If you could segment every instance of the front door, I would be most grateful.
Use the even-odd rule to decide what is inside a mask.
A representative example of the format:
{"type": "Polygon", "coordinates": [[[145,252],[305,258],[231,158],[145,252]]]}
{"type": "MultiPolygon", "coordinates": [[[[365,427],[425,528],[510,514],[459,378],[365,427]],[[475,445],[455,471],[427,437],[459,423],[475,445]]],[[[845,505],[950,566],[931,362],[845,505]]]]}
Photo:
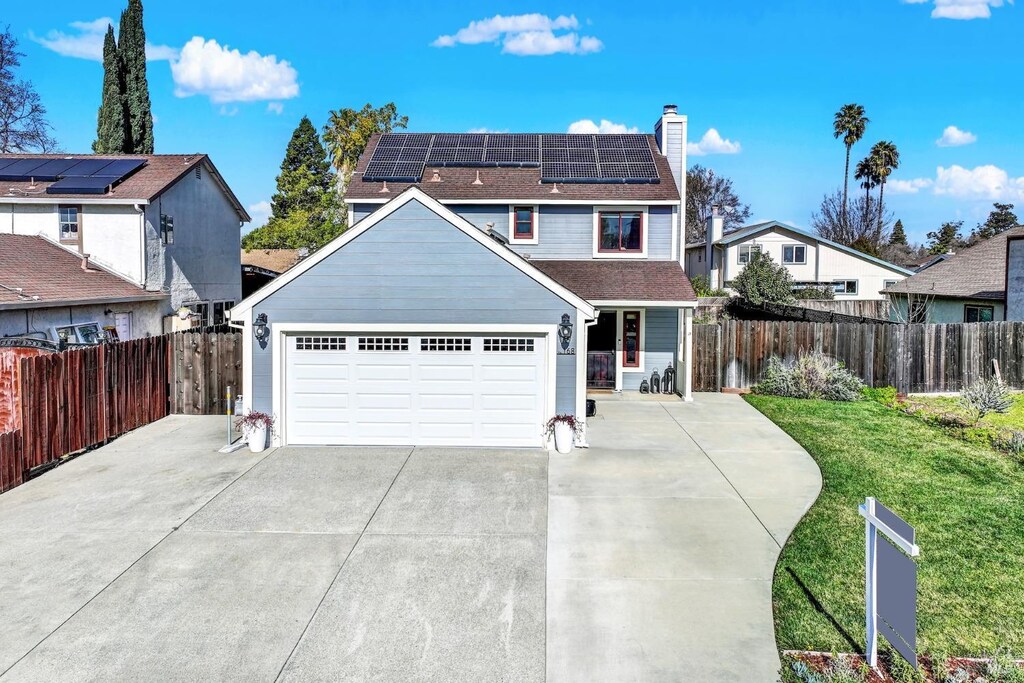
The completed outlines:
{"type": "Polygon", "coordinates": [[[616,367],[616,311],[600,312],[597,324],[588,329],[587,344],[587,389],[615,389],[616,367]]]}

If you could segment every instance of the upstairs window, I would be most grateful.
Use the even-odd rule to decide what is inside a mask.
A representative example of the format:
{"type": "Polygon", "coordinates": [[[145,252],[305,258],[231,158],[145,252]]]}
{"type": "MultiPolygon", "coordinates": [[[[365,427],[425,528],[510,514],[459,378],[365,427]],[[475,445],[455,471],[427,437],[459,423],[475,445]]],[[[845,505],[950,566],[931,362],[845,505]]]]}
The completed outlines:
{"type": "Polygon", "coordinates": [[[642,229],[643,225],[643,213],[638,211],[599,212],[599,252],[642,253],[643,249],[642,229]]]}
{"type": "Polygon", "coordinates": [[[513,242],[535,241],[536,237],[536,211],[534,207],[530,206],[518,206],[513,208],[512,213],[512,223],[510,239],[513,242]]]}
{"type": "Polygon", "coordinates": [[[858,280],[838,280],[833,283],[834,290],[836,294],[856,295],[858,292],[858,280]]]}
{"type": "Polygon", "coordinates": [[[761,246],[756,244],[752,245],[740,245],[738,248],[738,263],[742,265],[749,263],[755,253],[759,253],[761,250],[761,246]]]}
{"type": "Polygon", "coordinates": [[[78,206],[64,205],[59,205],[58,210],[59,214],[60,234],[59,238],[61,242],[70,242],[77,243],[79,239],[79,228],[80,210],[78,206]]]}
{"type": "Polygon", "coordinates": [[[791,265],[806,264],[806,245],[783,245],[783,264],[791,265]]]}

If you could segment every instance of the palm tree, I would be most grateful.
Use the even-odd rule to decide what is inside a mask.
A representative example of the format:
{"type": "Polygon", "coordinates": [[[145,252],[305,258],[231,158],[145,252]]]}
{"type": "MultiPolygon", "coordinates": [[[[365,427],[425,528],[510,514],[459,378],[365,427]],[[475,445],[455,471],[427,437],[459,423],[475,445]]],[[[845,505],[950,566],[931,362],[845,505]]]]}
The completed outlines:
{"type": "MultiPolygon", "coordinates": [[[[860,185],[865,191],[865,203],[862,215],[858,223],[862,225],[865,220],[870,221],[872,210],[870,204],[870,191],[878,185],[879,178],[877,174],[877,161],[870,155],[858,162],[855,168],[855,180],[860,181],[860,185]]],[[[847,224],[844,224],[844,229],[848,235],[847,239],[852,239],[853,235],[847,224]]]]}
{"type": "Polygon", "coordinates": [[[842,137],[846,148],[846,154],[843,195],[841,220],[844,224],[846,220],[848,185],[851,149],[863,136],[869,120],[865,115],[864,107],[858,104],[853,103],[843,105],[835,115],[834,122],[834,135],[836,139],[842,137]]]}
{"type": "Polygon", "coordinates": [[[878,231],[881,235],[884,207],[884,189],[887,178],[900,164],[900,157],[898,149],[892,141],[880,141],[873,146],[869,157],[872,161],[876,179],[880,187],[879,192],[878,231]]]}

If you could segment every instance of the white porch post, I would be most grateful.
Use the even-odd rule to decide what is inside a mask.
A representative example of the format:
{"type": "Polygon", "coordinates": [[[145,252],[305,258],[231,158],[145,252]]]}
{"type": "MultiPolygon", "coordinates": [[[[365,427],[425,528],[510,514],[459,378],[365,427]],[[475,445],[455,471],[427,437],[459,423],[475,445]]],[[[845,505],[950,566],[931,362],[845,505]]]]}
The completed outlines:
{"type": "Polygon", "coordinates": [[[678,372],[677,376],[682,382],[682,396],[684,401],[692,401],[693,367],[693,308],[688,307],[680,309],[679,322],[679,332],[678,337],[679,341],[678,364],[683,367],[677,367],[678,372]]]}

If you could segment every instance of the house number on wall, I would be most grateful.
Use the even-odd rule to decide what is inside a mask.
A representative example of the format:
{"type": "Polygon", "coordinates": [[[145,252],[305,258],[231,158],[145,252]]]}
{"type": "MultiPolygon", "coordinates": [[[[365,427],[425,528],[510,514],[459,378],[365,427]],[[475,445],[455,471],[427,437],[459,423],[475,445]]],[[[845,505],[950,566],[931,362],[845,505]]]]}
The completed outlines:
{"type": "Polygon", "coordinates": [[[573,348],[570,348],[560,351],[559,350],[557,355],[576,355],[576,350],[573,346],[573,348]]]}

